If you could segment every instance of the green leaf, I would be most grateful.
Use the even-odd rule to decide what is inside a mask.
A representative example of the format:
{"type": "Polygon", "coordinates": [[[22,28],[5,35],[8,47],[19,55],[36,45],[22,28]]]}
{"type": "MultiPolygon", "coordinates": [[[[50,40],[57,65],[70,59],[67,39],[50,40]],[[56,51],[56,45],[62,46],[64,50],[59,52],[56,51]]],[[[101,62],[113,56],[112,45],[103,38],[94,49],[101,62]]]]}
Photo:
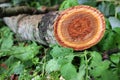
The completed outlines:
{"type": "Polygon", "coordinates": [[[119,34],[120,37],[120,27],[115,27],[114,29],[113,27],[113,31],[114,31],[118,34],[119,34]]]}
{"type": "Polygon", "coordinates": [[[21,74],[22,73],[24,69],[24,65],[20,63],[22,62],[19,61],[15,63],[14,62],[10,69],[10,74],[21,74]]]}
{"type": "Polygon", "coordinates": [[[90,70],[90,74],[91,74],[95,77],[101,76],[103,72],[109,68],[110,62],[106,60],[105,61],[98,63],[98,65],[93,66],[92,64],[92,69],[90,70]]]}
{"type": "Polygon", "coordinates": [[[85,73],[86,67],[86,66],[87,65],[84,64],[80,65],[78,74],[77,75],[77,80],[84,80],[85,73]]]}
{"type": "Polygon", "coordinates": [[[3,63],[6,64],[7,67],[8,68],[3,71],[2,72],[0,68],[0,74],[6,75],[5,79],[6,77],[7,79],[7,77],[12,75],[13,74],[21,74],[23,71],[25,67],[20,61],[19,62],[17,58],[16,60],[13,56],[11,56],[3,63]]]}
{"type": "Polygon", "coordinates": [[[58,63],[56,59],[52,59],[50,60],[49,60],[46,66],[46,72],[49,73],[54,71],[58,71],[60,69],[60,65],[58,63]]]}
{"type": "Polygon", "coordinates": [[[92,58],[92,62],[91,66],[93,63],[94,67],[96,64],[96,66],[102,61],[102,57],[100,53],[93,51],[94,52],[90,52],[90,54],[92,58]]]}
{"type": "Polygon", "coordinates": [[[15,63],[19,61],[12,56],[10,56],[5,62],[5,63],[8,67],[8,68],[12,66],[12,63],[15,63]]]}
{"type": "Polygon", "coordinates": [[[36,75],[33,79],[32,77],[32,80],[42,80],[38,74],[37,77],[36,75]]]}
{"type": "Polygon", "coordinates": [[[114,38],[115,43],[119,49],[120,47],[120,27],[117,27],[112,30],[115,32],[115,40],[114,38]]]}
{"type": "Polygon", "coordinates": [[[114,54],[110,56],[111,61],[112,61],[117,64],[119,63],[120,59],[120,57],[116,54],[114,54]]]}
{"type": "Polygon", "coordinates": [[[1,40],[1,45],[0,43],[1,47],[1,50],[6,50],[12,47],[13,43],[13,34],[10,30],[10,29],[6,27],[2,27],[4,28],[0,29],[1,35],[0,34],[1,40]]]}
{"type": "Polygon", "coordinates": [[[115,38],[116,37],[115,33],[111,30],[107,31],[106,31],[105,35],[98,45],[100,47],[101,51],[108,50],[113,48],[116,47],[115,38]]]}
{"type": "Polygon", "coordinates": [[[63,57],[70,54],[73,54],[73,50],[69,48],[67,48],[61,47],[57,45],[58,46],[54,46],[50,53],[51,54],[53,58],[63,57]]]}
{"type": "Polygon", "coordinates": [[[77,76],[76,68],[70,63],[66,63],[68,64],[63,65],[60,70],[62,76],[67,80],[72,80],[76,78],[77,76]]]}
{"type": "Polygon", "coordinates": [[[39,53],[39,49],[43,47],[37,46],[37,44],[35,43],[33,43],[29,45],[24,47],[25,46],[18,46],[20,47],[16,46],[12,47],[11,51],[11,55],[12,55],[17,58],[21,60],[26,61],[31,59],[35,57],[33,56],[35,56],[39,53]]]}
{"type": "Polygon", "coordinates": [[[110,60],[109,62],[108,60],[102,61],[102,55],[101,57],[100,53],[93,51],[95,52],[91,52],[90,54],[92,58],[90,62],[91,62],[89,66],[90,68],[91,66],[90,73],[91,75],[95,77],[101,76],[100,75],[104,72],[103,71],[108,69],[110,64],[110,60]]]}
{"type": "Polygon", "coordinates": [[[119,78],[117,74],[113,73],[114,72],[110,70],[106,70],[102,73],[101,78],[101,80],[119,80],[119,78]]]}
{"type": "Polygon", "coordinates": [[[71,7],[74,6],[78,5],[78,1],[76,0],[65,0],[61,5],[59,9],[59,10],[63,10],[71,7]]]}
{"type": "Polygon", "coordinates": [[[111,29],[110,23],[108,19],[106,17],[106,29],[111,29]]]}
{"type": "Polygon", "coordinates": [[[19,76],[18,80],[31,80],[32,79],[32,75],[30,75],[30,73],[28,69],[27,70],[23,70],[23,71],[19,76]]]}
{"type": "Polygon", "coordinates": [[[58,60],[58,64],[62,65],[61,66],[67,63],[71,63],[74,57],[75,56],[71,54],[69,55],[68,55],[64,57],[60,57],[56,60],[58,60]]]}
{"type": "Polygon", "coordinates": [[[107,17],[115,14],[115,5],[113,3],[105,2],[104,1],[100,4],[99,4],[98,8],[106,17],[107,15],[107,17]]]}
{"type": "Polygon", "coordinates": [[[13,44],[13,39],[12,35],[9,35],[6,39],[5,37],[2,43],[1,48],[3,50],[11,48],[13,44]]]}
{"type": "Polygon", "coordinates": [[[24,69],[24,65],[20,61],[18,61],[18,59],[16,59],[13,56],[10,56],[4,63],[5,64],[7,69],[4,69],[4,70],[0,69],[0,74],[6,74],[8,76],[12,75],[12,74],[21,74],[24,69]],[[2,70],[2,71],[1,71],[2,70]]]}
{"type": "Polygon", "coordinates": [[[109,17],[109,21],[112,27],[112,28],[119,27],[120,27],[120,20],[114,17],[109,17]]]}

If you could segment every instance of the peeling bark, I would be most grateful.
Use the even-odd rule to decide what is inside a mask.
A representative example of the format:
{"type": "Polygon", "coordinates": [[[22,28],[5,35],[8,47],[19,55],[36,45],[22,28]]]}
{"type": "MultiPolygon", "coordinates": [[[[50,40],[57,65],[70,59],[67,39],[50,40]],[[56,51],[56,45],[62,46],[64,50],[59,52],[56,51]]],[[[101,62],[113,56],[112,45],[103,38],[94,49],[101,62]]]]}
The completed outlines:
{"type": "Polygon", "coordinates": [[[47,45],[50,44],[56,44],[56,41],[54,36],[53,27],[54,22],[59,14],[59,12],[55,11],[57,12],[50,12],[45,14],[35,15],[30,15],[24,14],[16,16],[8,17],[4,17],[3,19],[6,24],[10,27],[13,32],[17,34],[17,36],[21,37],[23,41],[24,40],[30,40],[39,42],[41,44],[49,46],[47,45]]]}

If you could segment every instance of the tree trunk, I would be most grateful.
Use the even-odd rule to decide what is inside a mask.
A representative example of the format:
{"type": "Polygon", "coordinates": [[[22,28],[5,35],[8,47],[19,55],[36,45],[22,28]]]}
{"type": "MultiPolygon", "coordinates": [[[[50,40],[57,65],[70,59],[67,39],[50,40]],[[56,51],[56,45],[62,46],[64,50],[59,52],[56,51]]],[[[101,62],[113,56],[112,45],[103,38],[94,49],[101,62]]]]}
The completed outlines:
{"type": "Polygon", "coordinates": [[[79,6],[73,7],[61,12],[56,11],[54,12],[50,12],[46,14],[32,15],[23,14],[16,16],[8,17],[4,17],[4,20],[7,25],[18,35],[22,37],[22,39],[27,40],[31,40],[39,42],[39,43],[44,45],[55,44],[59,44],[66,47],[72,48],[75,50],[83,50],[91,47],[99,42],[103,36],[105,31],[105,22],[104,17],[101,12],[94,8],[89,6],[84,6],[83,5],[79,6]]]}
{"type": "Polygon", "coordinates": [[[11,28],[11,30],[17,34],[17,36],[21,37],[24,40],[30,40],[39,42],[41,44],[49,46],[47,45],[50,44],[56,44],[56,41],[54,36],[53,27],[54,22],[59,14],[59,12],[55,11],[57,12],[50,12],[46,14],[32,15],[23,14],[16,16],[8,17],[4,17],[3,19],[6,24],[11,28]]]}

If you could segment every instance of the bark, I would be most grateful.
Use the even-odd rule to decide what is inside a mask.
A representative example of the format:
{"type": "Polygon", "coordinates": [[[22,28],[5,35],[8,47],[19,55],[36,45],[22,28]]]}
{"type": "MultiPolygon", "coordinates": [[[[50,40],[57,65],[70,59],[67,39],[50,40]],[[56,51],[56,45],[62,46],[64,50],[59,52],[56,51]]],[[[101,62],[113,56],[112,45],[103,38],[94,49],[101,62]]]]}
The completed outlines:
{"type": "Polygon", "coordinates": [[[17,36],[21,37],[24,40],[30,40],[39,42],[41,44],[49,46],[47,45],[50,44],[56,44],[56,41],[54,36],[53,27],[54,22],[59,14],[59,12],[55,11],[57,12],[50,12],[45,14],[33,15],[22,14],[17,16],[8,17],[4,17],[3,19],[6,24],[10,27],[13,32],[17,34],[17,36]]]}
{"type": "MultiPolygon", "coordinates": [[[[0,18],[13,16],[21,14],[41,14],[46,13],[50,11],[56,11],[57,10],[59,6],[57,5],[51,7],[41,6],[41,9],[38,10],[34,8],[26,6],[21,6],[13,7],[3,8],[5,7],[0,7],[0,13],[1,11],[0,16],[0,18]]],[[[2,5],[1,4],[1,6],[2,6],[2,5]]]]}
{"type": "Polygon", "coordinates": [[[0,13],[1,11],[0,15],[0,18],[5,17],[16,15],[25,13],[23,14],[39,14],[44,12],[37,10],[37,9],[25,6],[20,6],[22,7],[15,7],[9,8],[11,7],[5,8],[0,7],[0,13]]]}

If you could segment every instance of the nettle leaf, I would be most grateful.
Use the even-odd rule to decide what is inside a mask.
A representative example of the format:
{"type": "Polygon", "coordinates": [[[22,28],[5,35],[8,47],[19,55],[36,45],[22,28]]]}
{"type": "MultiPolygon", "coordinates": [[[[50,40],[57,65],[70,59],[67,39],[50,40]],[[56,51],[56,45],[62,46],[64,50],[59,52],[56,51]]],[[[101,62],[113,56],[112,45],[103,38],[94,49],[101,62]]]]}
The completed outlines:
{"type": "Polygon", "coordinates": [[[60,57],[56,60],[58,60],[58,64],[62,65],[61,66],[68,63],[71,63],[74,57],[75,56],[71,54],[69,55],[68,55],[64,57],[60,57]]]}
{"type": "Polygon", "coordinates": [[[12,56],[10,56],[6,61],[1,64],[4,64],[4,68],[1,68],[0,66],[0,74],[2,74],[6,73],[6,75],[8,75],[8,71],[10,71],[7,69],[11,68],[13,62],[14,63],[18,61],[19,60],[17,60],[12,56]]]}
{"type": "Polygon", "coordinates": [[[11,48],[13,44],[13,37],[11,33],[7,38],[4,38],[1,45],[1,49],[3,50],[11,48]]]}
{"type": "Polygon", "coordinates": [[[12,47],[13,43],[13,34],[10,30],[9,28],[5,27],[4,27],[0,30],[1,34],[0,36],[1,38],[1,45],[0,43],[1,47],[1,50],[6,50],[12,47]]]}
{"type": "Polygon", "coordinates": [[[103,0],[102,4],[99,5],[98,8],[106,17],[107,15],[107,17],[115,14],[115,5],[113,3],[105,2],[103,0]]]}
{"type": "Polygon", "coordinates": [[[77,74],[75,66],[74,66],[70,63],[66,63],[68,64],[63,65],[60,70],[62,76],[67,80],[75,80],[75,79],[77,76],[77,74]]]}
{"type": "Polygon", "coordinates": [[[8,76],[12,75],[13,74],[18,74],[22,73],[22,72],[24,69],[24,65],[19,61],[17,60],[19,59],[17,59],[12,56],[11,56],[3,63],[5,64],[7,69],[6,69],[3,71],[1,72],[0,70],[0,74],[4,74],[4,73],[8,76]]]}
{"type": "Polygon", "coordinates": [[[12,33],[8,27],[4,26],[0,29],[0,33],[1,35],[0,36],[1,38],[8,37],[10,33],[12,33]]]}
{"type": "Polygon", "coordinates": [[[24,69],[24,70],[19,76],[18,80],[32,80],[32,77],[34,76],[30,75],[30,71],[28,69],[24,69]]]}
{"type": "Polygon", "coordinates": [[[92,69],[90,70],[90,74],[94,76],[95,77],[101,76],[103,72],[109,68],[110,62],[107,60],[104,61],[97,64],[99,65],[97,65],[93,66],[92,64],[92,69]]]}
{"type": "Polygon", "coordinates": [[[8,74],[21,74],[24,70],[24,65],[20,63],[22,62],[19,61],[15,63],[14,62],[11,68],[10,69],[10,73],[8,74]]]}
{"type": "Polygon", "coordinates": [[[42,48],[35,43],[33,43],[27,46],[18,46],[20,47],[16,46],[12,47],[11,52],[10,54],[17,58],[21,60],[26,61],[31,59],[35,57],[33,56],[35,56],[39,53],[39,49],[42,48]],[[13,55],[13,54],[14,54],[15,55],[13,55]]]}
{"type": "Polygon", "coordinates": [[[119,80],[119,78],[117,74],[115,72],[114,74],[112,70],[106,70],[102,73],[101,78],[100,80],[119,80]]]}
{"type": "Polygon", "coordinates": [[[11,56],[5,61],[5,65],[6,64],[8,68],[11,67],[12,63],[18,62],[19,61],[12,56],[11,56]]]}
{"type": "Polygon", "coordinates": [[[54,71],[58,71],[60,69],[60,65],[58,63],[56,59],[52,59],[49,61],[48,62],[46,66],[46,72],[49,73],[54,71]]]}
{"type": "Polygon", "coordinates": [[[96,66],[101,62],[102,62],[102,57],[100,53],[94,51],[90,53],[90,54],[92,58],[92,60],[91,65],[96,66]]]}
{"type": "Polygon", "coordinates": [[[113,48],[116,47],[115,38],[116,37],[115,33],[111,30],[108,31],[107,30],[103,38],[99,43],[98,46],[100,47],[101,51],[108,50],[113,48]]]}
{"type": "Polygon", "coordinates": [[[78,74],[77,75],[77,80],[84,80],[85,73],[86,69],[86,65],[85,64],[81,64],[83,65],[80,65],[78,74]]]}
{"type": "Polygon", "coordinates": [[[108,69],[110,64],[110,62],[108,60],[102,61],[102,55],[101,57],[100,53],[96,52],[91,52],[90,54],[92,58],[90,62],[91,62],[90,65],[91,68],[90,73],[92,76],[96,77],[100,76],[103,72],[103,71],[108,69]]]}
{"type": "Polygon", "coordinates": [[[51,54],[53,58],[63,57],[70,54],[73,54],[73,49],[61,47],[57,45],[58,46],[54,46],[50,53],[51,54]]]}
{"type": "Polygon", "coordinates": [[[120,60],[120,56],[116,55],[118,54],[114,54],[110,56],[111,61],[112,61],[117,64],[118,64],[120,60]]]}
{"type": "Polygon", "coordinates": [[[120,20],[114,17],[109,17],[109,21],[112,27],[112,28],[119,27],[120,27],[120,20]]]}

